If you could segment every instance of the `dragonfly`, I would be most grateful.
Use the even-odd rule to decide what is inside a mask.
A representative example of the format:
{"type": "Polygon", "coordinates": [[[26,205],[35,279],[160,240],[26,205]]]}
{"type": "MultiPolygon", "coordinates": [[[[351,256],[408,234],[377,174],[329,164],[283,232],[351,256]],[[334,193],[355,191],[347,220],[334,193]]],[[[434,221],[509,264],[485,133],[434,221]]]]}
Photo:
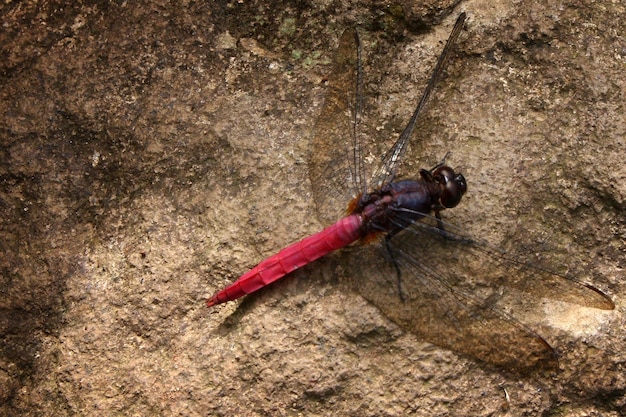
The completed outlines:
{"type": "Polygon", "coordinates": [[[208,307],[234,300],[258,290],[304,266],[338,249],[358,245],[355,262],[351,262],[358,292],[382,311],[384,315],[408,331],[427,341],[504,369],[520,372],[558,368],[557,351],[541,336],[506,312],[498,303],[504,291],[509,289],[538,298],[547,298],[604,310],[614,309],[614,303],[605,293],[590,284],[513,257],[485,241],[471,236],[461,228],[443,220],[441,212],[459,205],[468,188],[465,177],[446,164],[446,158],[429,169],[421,169],[414,179],[399,179],[398,170],[416,126],[423,116],[426,105],[445,68],[466,19],[464,11],[458,16],[421,97],[408,123],[391,148],[384,155],[368,182],[365,178],[365,144],[360,129],[363,106],[360,38],[356,29],[347,29],[341,37],[333,63],[324,105],[316,125],[309,160],[309,171],[318,217],[327,227],[321,231],[290,245],[268,258],[208,299],[208,307]],[[337,143],[347,148],[347,152],[336,152],[337,143]],[[340,212],[349,200],[342,218],[340,212]]]}

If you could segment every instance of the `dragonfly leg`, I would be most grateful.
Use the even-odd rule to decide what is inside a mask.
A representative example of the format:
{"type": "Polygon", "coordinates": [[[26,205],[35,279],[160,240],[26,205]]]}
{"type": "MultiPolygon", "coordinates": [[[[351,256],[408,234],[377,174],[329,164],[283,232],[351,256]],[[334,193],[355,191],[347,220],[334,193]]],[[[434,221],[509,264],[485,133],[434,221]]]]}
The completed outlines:
{"type": "Polygon", "coordinates": [[[429,170],[429,172],[433,173],[436,169],[446,164],[446,159],[451,155],[451,151],[448,151],[444,156],[441,161],[438,162],[434,167],[429,170]]]}
{"type": "Polygon", "coordinates": [[[396,270],[397,286],[398,295],[401,301],[404,303],[405,299],[402,288],[402,282],[401,271],[399,266],[392,252],[390,244],[390,239],[394,236],[391,234],[387,234],[384,241],[385,247],[387,251],[390,260],[396,270]]]}
{"type": "Polygon", "coordinates": [[[440,210],[435,210],[435,216],[437,220],[437,227],[443,236],[447,238],[449,234],[446,231],[441,217],[440,210]]]}
{"type": "Polygon", "coordinates": [[[467,243],[475,243],[472,239],[456,235],[445,230],[444,222],[441,217],[440,210],[435,209],[435,216],[437,220],[437,228],[440,234],[444,239],[452,241],[467,243]]]}

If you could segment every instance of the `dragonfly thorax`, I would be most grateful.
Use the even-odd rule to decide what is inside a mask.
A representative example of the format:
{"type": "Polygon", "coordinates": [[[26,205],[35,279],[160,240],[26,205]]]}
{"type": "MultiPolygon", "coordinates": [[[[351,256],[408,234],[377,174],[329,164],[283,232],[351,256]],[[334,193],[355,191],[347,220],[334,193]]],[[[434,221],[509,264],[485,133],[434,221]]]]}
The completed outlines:
{"type": "Polygon", "coordinates": [[[381,188],[359,198],[355,208],[351,213],[360,213],[363,217],[363,231],[365,236],[374,233],[385,232],[393,235],[432,212],[438,213],[445,208],[451,208],[457,205],[460,201],[467,188],[465,178],[460,174],[455,173],[453,169],[443,164],[431,170],[421,170],[419,180],[405,180],[388,183],[381,188]]]}

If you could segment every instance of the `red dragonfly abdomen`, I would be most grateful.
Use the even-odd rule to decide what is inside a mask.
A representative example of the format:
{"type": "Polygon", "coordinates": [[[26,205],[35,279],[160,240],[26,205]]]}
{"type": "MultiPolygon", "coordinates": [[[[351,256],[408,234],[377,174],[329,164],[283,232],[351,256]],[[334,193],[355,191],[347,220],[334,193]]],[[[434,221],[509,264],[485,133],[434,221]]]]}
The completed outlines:
{"type": "Polygon", "coordinates": [[[333,251],[344,247],[362,238],[362,228],[363,220],[361,214],[354,214],[343,218],[334,224],[317,233],[291,245],[263,261],[254,268],[243,275],[237,280],[207,300],[207,306],[209,307],[233,300],[258,290],[297,269],[333,251]]]}

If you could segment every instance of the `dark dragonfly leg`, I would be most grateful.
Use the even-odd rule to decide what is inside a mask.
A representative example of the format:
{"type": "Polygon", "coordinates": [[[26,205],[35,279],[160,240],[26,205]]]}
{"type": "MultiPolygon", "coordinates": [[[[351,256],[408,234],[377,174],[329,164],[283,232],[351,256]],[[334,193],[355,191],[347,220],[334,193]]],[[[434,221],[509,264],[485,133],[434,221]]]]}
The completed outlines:
{"type": "Polygon", "coordinates": [[[475,243],[473,239],[461,236],[448,232],[445,228],[444,222],[441,217],[440,210],[435,210],[435,216],[437,220],[437,228],[440,235],[446,240],[465,243],[470,244],[475,243]]]}
{"type": "Polygon", "coordinates": [[[405,298],[402,289],[402,280],[401,271],[398,263],[392,252],[390,244],[390,239],[394,236],[391,234],[387,234],[384,240],[384,244],[390,260],[393,265],[396,272],[398,296],[403,303],[405,302],[405,298]]]}

